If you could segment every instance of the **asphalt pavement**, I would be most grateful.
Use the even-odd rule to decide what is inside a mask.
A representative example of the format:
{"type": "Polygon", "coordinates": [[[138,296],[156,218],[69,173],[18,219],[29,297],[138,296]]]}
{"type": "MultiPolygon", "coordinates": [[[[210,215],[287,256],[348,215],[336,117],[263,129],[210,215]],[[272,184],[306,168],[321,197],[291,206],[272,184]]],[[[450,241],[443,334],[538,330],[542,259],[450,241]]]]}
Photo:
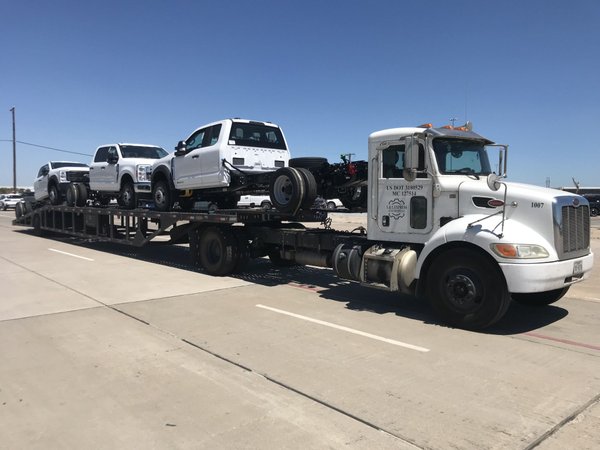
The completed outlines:
{"type": "MultiPolygon", "coordinates": [[[[212,277],[196,271],[189,261],[186,246],[154,246],[138,249],[56,236],[37,237],[25,228],[11,226],[12,210],[0,215],[0,448],[145,448],[207,448],[522,449],[600,449],[600,270],[597,262],[590,279],[575,285],[561,301],[542,309],[513,304],[502,322],[481,333],[449,328],[437,321],[428,306],[408,296],[375,290],[337,279],[329,269],[306,267],[276,268],[266,258],[252,262],[245,273],[231,277],[212,277]]],[[[349,230],[364,222],[364,215],[334,215],[334,227],[349,230]]],[[[600,219],[593,218],[592,250],[600,254],[600,219]]]]}

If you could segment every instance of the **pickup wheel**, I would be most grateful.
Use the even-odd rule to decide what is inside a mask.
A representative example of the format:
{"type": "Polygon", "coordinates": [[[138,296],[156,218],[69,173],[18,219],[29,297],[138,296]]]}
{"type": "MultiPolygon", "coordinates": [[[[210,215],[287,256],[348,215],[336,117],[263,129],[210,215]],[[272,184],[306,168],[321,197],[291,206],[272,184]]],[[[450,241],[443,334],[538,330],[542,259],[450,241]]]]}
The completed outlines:
{"type": "MultiPolygon", "coordinates": [[[[21,218],[24,214],[23,206],[21,202],[20,202],[15,205],[15,215],[16,219],[17,219],[21,218]]],[[[3,209],[6,210],[6,208],[3,209]]]]}
{"type": "Polygon", "coordinates": [[[266,200],[264,201],[262,201],[260,207],[264,210],[269,210],[273,207],[271,202],[266,200]]]}
{"type": "Polygon", "coordinates": [[[498,267],[483,255],[473,250],[467,249],[452,249],[438,256],[432,265],[427,276],[427,296],[433,308],[441,317],[444,321],[453,326],[469,329],[482,329],[491,325],[502,318],[510,305],[511,298],[502,274],[498,267]]]}
{"type": "Polygon", "coordinates": [[[305,192],[305,185],[303,177],[299,170],[289,167],[285,167],[277,170],[274,174],[271,181],[269,191],[271,201],[277,210],[286,213],[294,213],[299,210],[304,200],[305,192]]]}
{"type": "Polygon", "coordinates": [[[590,210],[590,216],[594,217],[598,215],[600,213],[600,209],[597,207],[592,207],[590,210]]]}
{"type": "Polygon", "coordinates": [[[59,205],[61,202],[60,194],[58,190],[58,188],[54,182],[48,186],[48,194],[49,200],[52,205],[59,205]]]}
{"type": "Polygon", "coordinates": [[[347,209],[362,208],[367,208],[367,193],[368,191],[366,186],[359,186],[354,188],[347,188],[345,194],[340,194],[339,198],[342,203],[347,209]]]}
{"type": "Polygon", "coordinates": [[[134,187],[132,182],[128,181],[125,181],[122,186],[120,192],[119,199],[118,197],[118,202],[121,207],[125,209],[135,209],[136,205],[136,196],[134,187]]]}
{"type": "Polygon", "coordinates": [[[172,195],[167,182],[163,180],[158,180],[155,184],[153,188],[152,194],[155,205],[155,208],[159,211],[170,211],[172,207],[172,195]]]}
{"type": "Polygon", "coordinates": [[[515,293],[511,294],[512,299],[518,303],[527,305],[532,306],[545,306],[554,303],[562,298],[566,294],[570,287],[571,286],[549,291],[532,293],[515,293]]]}
{"type": "Polygon", "coordinates": [[[67,192],[67,204],[70,206],[79,206],[77,207],[85,206],[88,198],[88,194],[87,189],[85,185],[80,183],[74,183],[69,186],[69,190],[67,192]]]}
{"type": "Polygon", "coordinates": [[[308,169],[304,168],[299,168],[297,169],[302,176],[305,187],[305,191],[304,196],[302,203],[302,208],[311,208],[313,205],[317,196],[317,184],[314,176],[308,169]]]}
{"type": "Polygon", "coordinates": [[[218,227],[198,228],[190,233],[190,250],[194,264],[203,268],[208,274],[218,276],[223,276],[232,272],[238,263],[239,257],[239,245],[237,240],[233,233],[227,228],[218,227]]]}

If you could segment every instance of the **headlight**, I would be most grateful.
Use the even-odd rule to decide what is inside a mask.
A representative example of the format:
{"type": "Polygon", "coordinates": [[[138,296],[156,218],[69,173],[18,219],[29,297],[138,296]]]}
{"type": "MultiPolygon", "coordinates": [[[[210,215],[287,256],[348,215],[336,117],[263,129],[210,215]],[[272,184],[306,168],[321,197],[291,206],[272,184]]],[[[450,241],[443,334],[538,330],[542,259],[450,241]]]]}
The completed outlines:
{"type": "Polygon", "coordinates": [[[137,172],[137,178],[138,182],[145,182],[150,181],[151,165],[143,164],[136,166],[137,172]]]}
{"type": "Polygon", "coordinates": [[[68,181],[67,178],[67,172],[63,170],[62,170],[60,171],[59,172],[59,181],[62,183],[64,183],[68,181]]]}
{"type": "Polygon", "coordinates": [[[534,259],[545,258],[549,256],[548,251],[543,247],[539,245],[529,244],[515,244],[497,243],[490,246],[493,252],[499,256],[504,258],[517,259],[534,259]]]}

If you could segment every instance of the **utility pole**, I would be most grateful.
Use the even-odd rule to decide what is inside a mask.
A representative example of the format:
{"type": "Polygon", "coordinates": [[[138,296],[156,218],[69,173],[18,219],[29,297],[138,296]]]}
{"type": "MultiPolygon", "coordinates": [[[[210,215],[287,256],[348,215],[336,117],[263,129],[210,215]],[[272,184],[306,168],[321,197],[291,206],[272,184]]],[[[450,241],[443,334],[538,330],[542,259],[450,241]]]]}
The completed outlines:
{"type": "Polygon", "coordinates": [[[9,110],[12,112],[12,121],[13,143],[13,193],[17,193],[16,167],[16,144],[15,111],[15,107],[13,107],[9,110]]]}

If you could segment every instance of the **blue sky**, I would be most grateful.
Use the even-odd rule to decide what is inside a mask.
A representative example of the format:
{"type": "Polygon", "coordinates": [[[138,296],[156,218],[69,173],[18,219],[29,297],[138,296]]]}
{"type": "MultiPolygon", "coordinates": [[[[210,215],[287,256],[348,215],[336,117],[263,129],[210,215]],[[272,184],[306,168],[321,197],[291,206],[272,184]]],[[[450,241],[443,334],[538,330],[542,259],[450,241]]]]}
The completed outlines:
{"type": "MultiPolygon", "coordinates": [[[[169,151],[199,125],[231,116],[276,122],[283,128],[293,156],[323,155],[336,162],[341,153],[355,153],[357,159],[366,159],[368,134],[381,129],[432,122],[437,125],[472,120],[476,131],[497,142],[509,143],[509,180],[542,185],[571,186],[573,176],[585,186],[600,186],[600,146],[595,132],[600,125],[600,2],[596,0],[552,1],[323,1],[116,1],[0,1],[1,50],[0,83],[0,139],[12,139],[11,107],[16,106],[18,140],[92,155],[97,145],[114,142],[136,142],[160,145],[169,151]]],[[[17,183],[29,187],[40,165],[51,159],[89,161],[92,157],[73,155],[17,144],[17,183]]],[[[0,141],[0,185],[12,185],[12,143],[0,141]]]]}

